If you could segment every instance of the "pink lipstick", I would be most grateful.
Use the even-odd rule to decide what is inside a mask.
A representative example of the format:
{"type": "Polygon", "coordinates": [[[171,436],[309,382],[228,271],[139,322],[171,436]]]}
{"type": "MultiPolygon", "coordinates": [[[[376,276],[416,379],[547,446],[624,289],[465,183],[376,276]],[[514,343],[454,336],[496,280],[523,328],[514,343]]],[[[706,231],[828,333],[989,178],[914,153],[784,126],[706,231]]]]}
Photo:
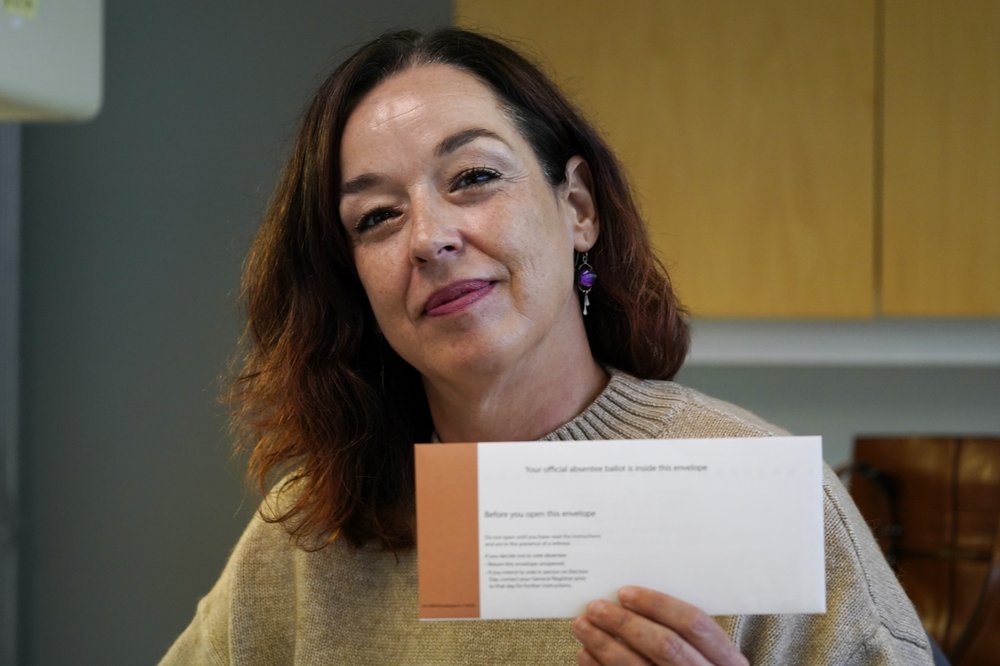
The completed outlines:
{"type": "Polygon", "coordinates": [[[493,282],[485,280],[467,280],[453,283],[433,293],[428,299],[424,307],[424,314],[431,316],[441,316],[451,314],[463,310],[487,295],[493,288],[493,282]]]}

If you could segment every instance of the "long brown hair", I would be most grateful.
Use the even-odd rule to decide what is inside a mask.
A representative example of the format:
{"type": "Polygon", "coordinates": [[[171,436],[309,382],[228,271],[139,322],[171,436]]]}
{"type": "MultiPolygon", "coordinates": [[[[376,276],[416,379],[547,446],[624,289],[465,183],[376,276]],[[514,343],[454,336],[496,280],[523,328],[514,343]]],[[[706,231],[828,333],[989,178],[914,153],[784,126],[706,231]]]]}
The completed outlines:
{"type": "Polygon", "coordinates": [[[282,490],[292,490],[282,508],[264,515],[269,520],[283,522],[304,548],[320,548],[339,536],[355,547],[373,541],[394,550],[413,546],[413,443],[430,440],[433,428],[420,377],[381,337],[353,262],[351,244],[339,219],[340,143],[346,120],[360,99],[386,78],[410,66],[445,63],[471,73],[490,86],[536,155],[553,187],[564,179],[566,161],[578,154],[590,165],[601,234],[588,259],[600,277],[591,294],[594,305],[584,321],[593,354],[598,361],[644,378],[672,379],[688,352],[688,329],[664,268],[655,256],[618,160],[593,128],[539,69],[503,43],[469,31],[447,28],[424,35],[413,31],[391,32],[368,43],[342,63],[317,91],[304,117],[297,140],[248,259],[242,283],[248,318],[242,346],[242,366],[229,396],[235,408],[234,422],[241,446],[250,451],[248,476],[264,491],[277,475],[287,474],[282,490]]]}

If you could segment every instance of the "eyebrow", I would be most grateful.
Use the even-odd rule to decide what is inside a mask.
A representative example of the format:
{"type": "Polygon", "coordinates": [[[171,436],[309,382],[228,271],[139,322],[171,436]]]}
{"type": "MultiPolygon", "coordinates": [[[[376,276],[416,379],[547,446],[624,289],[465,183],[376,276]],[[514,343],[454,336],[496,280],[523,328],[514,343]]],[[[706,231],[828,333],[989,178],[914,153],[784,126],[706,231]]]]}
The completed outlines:
{"type": "MultiPolygon", "coordinates": [[[[479,138],[492,138],[506,145],[510,145],[501,136],[490,130],[483,128],[470,128],[456,133],[445,138],[435,147],[434,152],[435,157],[443,157],[456,151],[463,146],[479,138]]],[[[381,183],[384,179],[381,175],[370,173],[364,173],[342,184],[340,192],[341,196],[357,194],[374,187],[381,183]]]]}
{"type": "Polygon", "coordinates": [[[436,157],[442,157],[454,152],[463,146],[478,138],[491,138],[507,145],[507,142],[494,132],[484,128],[470,128],[456,133],[442,140],[435,149],[434,153],[436,157]]]}
{"type": "Polygon", "coordinates": [[[341,188],[341,196],[360,193],[377,185],[384,179],[374,174],[366,173],[350,180],[343,184],[341,188]]]}

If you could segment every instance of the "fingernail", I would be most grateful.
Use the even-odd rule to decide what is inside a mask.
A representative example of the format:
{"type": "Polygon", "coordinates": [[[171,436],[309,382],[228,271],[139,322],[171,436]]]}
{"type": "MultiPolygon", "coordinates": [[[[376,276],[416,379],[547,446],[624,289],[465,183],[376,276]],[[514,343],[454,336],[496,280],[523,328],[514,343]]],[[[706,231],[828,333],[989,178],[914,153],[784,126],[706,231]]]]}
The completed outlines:
{"type": "Polygon", "coordinates": [[[596,600],[588,603],[587,610],[588,614],[599,616],[607,612],[607,604],[609,603],[604,600],[596,600]]]}
{"type": "Polygon", "coordinates": [[[618,595],[619,600],[623,602],[631,602],[635,600],[639,590],[633,586],[626,586],[619,589],[618,595]]]}

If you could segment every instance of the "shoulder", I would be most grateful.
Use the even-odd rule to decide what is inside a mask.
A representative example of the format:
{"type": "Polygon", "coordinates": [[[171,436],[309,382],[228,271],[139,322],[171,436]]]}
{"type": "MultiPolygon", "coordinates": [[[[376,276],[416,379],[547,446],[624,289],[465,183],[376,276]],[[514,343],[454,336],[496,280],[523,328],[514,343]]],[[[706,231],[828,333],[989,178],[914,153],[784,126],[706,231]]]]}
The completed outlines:
{"type": "Polygon", "coordinates": [[[290,499],[280,483],[266,497],[237,542],[220,576],[210,591],[198,602],[194,618],[163,658],[160,664],[215,663],[229,663],[237,659],[245,649],[246,642],[241,637],[251,625],[255,649],[262,649],[270,663],[279,663],[291,657],[289,636],[294,636],[296,582],[302,550],[297,547],[285,526],[265,519],[278,514],[290,499]]]}
{"type": "MultiPolygon", "coordinates": [[[[828,593],[834,611],[858,624],[855,635],[864,638],[867,643],[888,640],[921,652],[929,650],[928,639],[911,602],[901,587],[895,575],[887,563],[868,526],[836,475],[827,466],[824,481],[824,528],[826,533],[827,557],[826,569],[828,593]]],[[[872,648],[863,644],[858,649],[860,653],[872,648]]]]}
{"type": "MultiPolygon", "coordinates": [[[[286,578],[290,569],[290,556],[289,537],[281,527],[264,521],[258,513],[253,518],[234,548],[219,578],[209,592],[198,601],[194,617],[160,662],[161,666],[197,663],[202,664],[225,664],[234,661],[232,616],[252,600],[247,597],[269,594],[286,588],[276,582],[286,578]]],[[[279,614],[274,620],[280,624],[288,614],[279,614]]],[[[281,602],[272,598],[271,605],[281,602]]]]}

